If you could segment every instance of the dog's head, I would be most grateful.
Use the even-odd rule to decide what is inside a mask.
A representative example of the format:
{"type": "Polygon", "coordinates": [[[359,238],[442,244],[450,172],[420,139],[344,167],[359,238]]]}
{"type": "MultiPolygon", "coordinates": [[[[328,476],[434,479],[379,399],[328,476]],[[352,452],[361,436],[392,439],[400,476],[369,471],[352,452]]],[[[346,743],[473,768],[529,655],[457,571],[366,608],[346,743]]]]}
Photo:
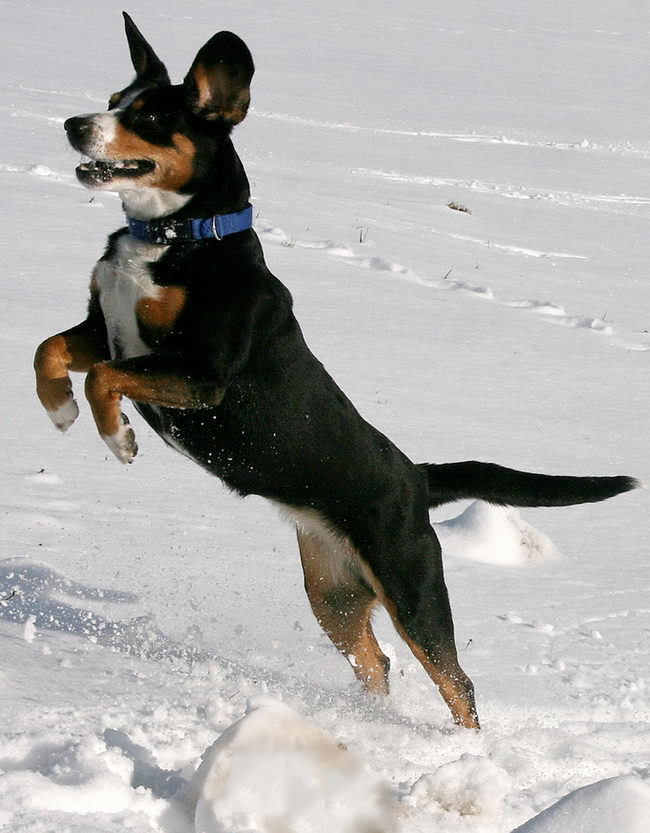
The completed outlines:
{"type": "Polygon", "coordinates": [[[176,211],[200,191],[204,180],[213,173],[220,152],[228,143],[229,133],[246,115],[250,100],[249,86],[254,70],[251,54],[242,40],[230,32],[222,31],[213,36],[199,51],[182,84],[172,85],[165,67],[128,15],[124,13],[127,39],[136,76],[132,83],[110,97],[107,112],[81,115],[68,119],[64,125],[70,145],[90,159],[77,166],[76,173],[79,181],[89,188],[122,192],[123,200],[139,205],[147,219],[176,211]]]}

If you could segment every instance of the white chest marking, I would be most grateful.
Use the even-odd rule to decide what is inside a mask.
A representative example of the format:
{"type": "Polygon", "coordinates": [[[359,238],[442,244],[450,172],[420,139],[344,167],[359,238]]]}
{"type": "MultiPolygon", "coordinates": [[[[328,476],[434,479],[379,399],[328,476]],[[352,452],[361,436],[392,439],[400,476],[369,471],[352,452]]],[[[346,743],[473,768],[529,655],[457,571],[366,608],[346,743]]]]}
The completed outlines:
{"type": "Polygon", "coordinates": [[[161,258],[167,250],[166,246],[154,245],[137,239],[127,234],[118,239],[115,253],[110,260],[100,261],[95,268],[94,276],[99,292],[99,299],[106,323],[112,358],[129,358],[150,353],[150,349],[141,338],[136,313],[137,303],[144,298],[156,298],[159,291],[152,278],[149,266],[161,258]]]}
{"type": "Polygon", "coordinates": [[[140,186],[129,189],[120,189],[119,195],[128,216],[142,220],[148,220],[168,215],[177,211],[191,199],[191,195],[185,195],[153,187],[140,186]]]}

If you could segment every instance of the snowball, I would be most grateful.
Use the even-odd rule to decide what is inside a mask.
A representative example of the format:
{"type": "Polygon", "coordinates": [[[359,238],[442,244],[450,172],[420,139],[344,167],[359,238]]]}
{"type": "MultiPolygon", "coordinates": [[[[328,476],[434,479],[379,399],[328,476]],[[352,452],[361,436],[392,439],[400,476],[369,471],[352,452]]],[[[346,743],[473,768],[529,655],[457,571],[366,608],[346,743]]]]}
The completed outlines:
{"type": "Polygon", "coordinates": [[[355,833],[361,830],[384,833],[394,830],[392,801],[386,787],[377,777],[366,772],[358,759],[323,730],[311,724],[282,703],[266,701],[247,710],[246,716],[228,728],[205,753],[191,786],[190,813],[194,809],[195,833],[355,833]]]}
{"type": "Polygon", "coordinates": [[[437,808],[467,816],[494,816],[498,811],[502,801],[511,786],[510,775],[487,758],[464,753],[459,760],[445,764],[433,773],[421,776],[413,785],[403,803],[421,810],[429,806],[433,809],[437,808]]]}
{"type": "Polygon", "coordinates": [[[33,642],[37,632],[37,629],[35,625],[36,617],[30,614],[25,622],[23,630],[23,637],[26,642],[31,643],[33,642]]]}
{"type": "Polygon", "coordinates": [[[634,776],[629,775],[600,781],[572,792],[543,812],[511,833],[647,833],[650,828],[650,786],[634,776]]]}
{"type": "Polygon", "coordinates": [[[537,563],[559,558],[559,554],[553,542],[543,533],[526,523],[515,508],[490,505],[482,501],[475,501],[459,516],[434,525],[445,554],[490,564],[513,566],[537,563]]]}

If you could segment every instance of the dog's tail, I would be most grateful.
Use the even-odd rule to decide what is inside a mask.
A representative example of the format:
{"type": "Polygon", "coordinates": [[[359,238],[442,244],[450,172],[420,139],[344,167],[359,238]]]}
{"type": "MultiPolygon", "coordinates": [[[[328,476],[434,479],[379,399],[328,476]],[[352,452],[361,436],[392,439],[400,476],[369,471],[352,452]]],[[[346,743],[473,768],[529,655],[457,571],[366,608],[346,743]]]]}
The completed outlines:
{"type": "Polygon", "coordinates": [[[625,476],[599,477],[553,476],[519,471],[494,464],[474,461],[439,464],[418,464],[427,474],[431,508],[460,499],[479,499],[493,504],[530,507],[561,506],[600,501],[642,486],[638,480],[625,476]]]}

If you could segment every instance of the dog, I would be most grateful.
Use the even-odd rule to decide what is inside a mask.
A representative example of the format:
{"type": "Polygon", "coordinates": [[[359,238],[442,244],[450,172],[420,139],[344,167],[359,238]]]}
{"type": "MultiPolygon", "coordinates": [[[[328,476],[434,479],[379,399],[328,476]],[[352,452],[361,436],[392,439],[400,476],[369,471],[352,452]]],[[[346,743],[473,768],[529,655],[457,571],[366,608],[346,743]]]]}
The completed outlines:
{"type": "Polygon", "coordinates": [[[459,665],[439,543],[429,521],[429,508],[465,497],[514,506],[555,506],[602,500],[640,485],[631,477],[559,477],[520,472],[488,463],[413,464],[392,442],[364,420],[307,347],[293,313],[290,293],[268,269],[252,223],[248,177],[230,139],[231,130],[247,116],[254,65],[248,47],[234,33],[219,31],[199,50],[182,84],[172,85],[165,66],[125,12],[126,35],[136,78],[110,98],[107,112],[70,117],[64,125],[70,145],[88,158],[75,169],[78,180],[93,191],[118,191],[129,223],[109,237],[106,250],[92,272],[87,316],[83,322],[42,342],[35,357],[37,395],[56,427],[65,432],[79,415],[68,372],[86,372],[85,391],[99,433],[119,461],[131,464],[137,452],[135,435],[119,404],[125,396],[166,443],[188,456],[237,493],[262,495],[279,505],[295,521],[307,595],[318,622],[349,663],[366,691],[387,694],[389,665],[371,629],[371,615],[378,603],[387,609],[399,633],[440,690],[457,725],[479,729],[473,685],[459,665]]]}

